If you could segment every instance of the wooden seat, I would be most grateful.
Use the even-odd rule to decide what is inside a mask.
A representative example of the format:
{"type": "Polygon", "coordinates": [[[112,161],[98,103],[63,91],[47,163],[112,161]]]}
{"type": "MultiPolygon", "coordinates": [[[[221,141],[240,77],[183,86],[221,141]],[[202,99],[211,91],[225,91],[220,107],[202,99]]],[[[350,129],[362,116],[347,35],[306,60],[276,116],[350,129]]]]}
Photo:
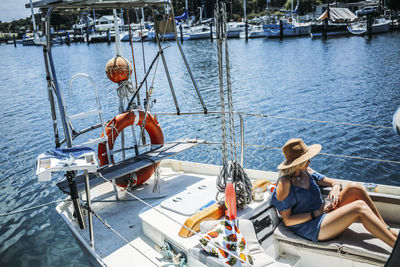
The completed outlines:
{"type": "MultiPolygon", "coordinates": [[[[204,142],[203,140],[188,140],[186,141],[178,141],[164,144],[160,147],[131,158],[119,162],[111,166],[99,168],[98,171],[102,176],[111,181],[122,176],[139,171],[144,168],[155,164],[166,158],[170,157],[204,142]]],[[[107,182],[94,174],[89,174],[90,186],[92,187],[107,182]]],[[[77,184],[78,190],[81,191],[85,188],[85,179],[84,175],[80,175],[75,178],[77,184]]],[[[70,191],[67,180],[57,183],[60,190],[69,195],[70,191]]]]}

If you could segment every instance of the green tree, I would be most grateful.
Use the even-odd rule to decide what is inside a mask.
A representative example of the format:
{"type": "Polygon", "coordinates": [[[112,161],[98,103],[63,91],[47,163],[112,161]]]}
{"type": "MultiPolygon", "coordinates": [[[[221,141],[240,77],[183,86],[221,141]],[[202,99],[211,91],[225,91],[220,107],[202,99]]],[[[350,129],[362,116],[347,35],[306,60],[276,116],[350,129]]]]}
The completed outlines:
{"type": "Polygon", "coordinates": [[[388,8],[393,10],[400,11],[400,1],[398,0],[387,0],[387,4],[388,8]]]}

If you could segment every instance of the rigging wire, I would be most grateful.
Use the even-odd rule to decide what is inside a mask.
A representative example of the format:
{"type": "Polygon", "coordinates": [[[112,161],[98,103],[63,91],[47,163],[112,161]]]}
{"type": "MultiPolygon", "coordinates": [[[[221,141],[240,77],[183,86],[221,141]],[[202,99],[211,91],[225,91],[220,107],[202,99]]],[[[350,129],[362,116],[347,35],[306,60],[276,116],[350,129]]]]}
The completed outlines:
{"type": "MultiPolygon", "coordinates": [[[[135,61],[133,46],[132,37],[131,29],[130,24],[130,20],[129,11],[130,10],[126,9],[127,16],[129,28],[129,38],[131,49],[132,60],[134,72],[135,80],[135,87],[136,89],[138,85],[137,80],[136,66],[135,61]]],[[[138,97],[139,101],[140,101],[139,95],[138,97]]],[[[140,105],[140,103],[137,104],[140,105]]]]}
{"type": "Polygon", "coordinates": [[[226,6],[224,2],[217,2],[214,11],[216,24],[217,42],[218,64],[220,96],[221,116],[222,140],[222,148],[223,168],[217,177],[217,191],[216,199],[219,200],[219,194],[225,191],[228,179],[233,179],[236,195],[236,203],[238,207],[243,208],[244,206],[252,201],[252,186],[249,178],[241,165],[237,162],[236,139],[235,135],[234,116],[232,95],[230,69],[229,54],[227,41],[226,6]],[[222,55],[223,53],[222,44],[225,43],[224,49],[225,55],[225,62],[227,85],[228,109],[230,140],[230,157],[231,161],[228,161],[227,148],[225,113],[224,87],[223,80],[223,62],[222,55]]]}
{"type": "MultiPolygon", "coordinates": [[[[24,209],[22,209],[15,211],[0,214],[0,217],[3,217],[25,212],[30,211],[37,209],[39,209],[43,207],[52,205],[57,204],[63,202],[71,202],[71,200],[69,199],[60,199],[62,200],[57,200],[46,203],[36,206],[24,209]]],[[[122,199],[118,200],[92,200],[91,203],[107,203],[120,202],[124,202],[139,201],[136,199],[122,199]]],[[[166,197],[168,195],[164,195],[162,196],[147,198],[142,198],[145,200],[153,200],[162,199],[166,197]]]]}
{"type": "Polygon", "coordinates": [[[393,127],[367,124],[352,123],[344,122],[330,121],[322,120],[318,120],[303,118],[279,116],[264,114],[248,113],[237,112],[239,113],[246,116],[250,116],[261,117],[279,119],[293,120],[310,122],[314,122],[332,124],[345,125],[354,126],[367,127],[376,128],[393,129],[393,127]]]}
{"type": "Polygon", "coordinates": [[[112,225],[110,225],[98,215],[95,211],[91,210],[91,211],[96,218],[101,222],[116,235],[120,238],[126,242],[126,244],[127,244],[133,248],[142,255],[146,258],[152,263],[156,266],[159,266],[159,264],[158,264],[151,259],[151,258],[146,255],[133,245],[130,241],[125,238],[117,231],[110,226],[112,225]]]}
{"type": "MultiPolygon", "coordinates": [[[[388,163],[400,164],[400,161],[390,160],[372,158],[355,156],[351,156],[347,155],[339,154],[326,153],[320,152],[319,155],[331,156],[333,157],[346,158],[372,161],[388,163]]],[[[281,147],[277,147],[265,145],[258,145],[254,144],[244,143],[244,146],[248,147],[259,148],[281,150],[281,147]]],[[[222,145],[222,142],[216,142],[204,141],[203,144],[208,145],[222,145]]],[[[239,146],[239,144],[236,145],[239,146]]]]}
{"type": "Polygon", "coordinates": [[[0,218],[1,217],[12,215],[29,211],[41,208],[47,206],[60,203],[66,201],[72,201],[70,200],[55,200],[57,201],[53,201],[36,206],[28,208],[15,211],[6,213],[0,214],[0,218]]]}

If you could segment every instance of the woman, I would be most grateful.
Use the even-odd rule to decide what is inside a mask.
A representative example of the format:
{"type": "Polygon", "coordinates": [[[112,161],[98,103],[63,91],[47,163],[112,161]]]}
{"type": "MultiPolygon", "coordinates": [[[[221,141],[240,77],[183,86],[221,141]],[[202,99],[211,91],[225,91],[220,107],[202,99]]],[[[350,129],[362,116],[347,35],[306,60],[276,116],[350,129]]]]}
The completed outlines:
{"type": "Polygon", "coordinates": [[[372,235],[380,239],[392,247],[394,246],[398,234],[387,226],[365,189],[361,185],[354,183],[347,185],[342,191],[342,186],[339,182],[318,173],[309,168],[310,159],[319,153],[322,145],[316,144],[308,146],[300,139],[291,139],[283,146],[282,150],[286,160],[278,166],[279,172],[279,178],[277,186],[271,198],[271,204],[277,208],[283,219],[284,224],[298,235],[315,242],[322,241],[334,238],[340,234],[345,230],[354,222],[359,220],[372,235]],[[333,187],[328,196],[332,200],[332,204],[326,206],[322,197],[319,186],[328,186],[333,187]]]}

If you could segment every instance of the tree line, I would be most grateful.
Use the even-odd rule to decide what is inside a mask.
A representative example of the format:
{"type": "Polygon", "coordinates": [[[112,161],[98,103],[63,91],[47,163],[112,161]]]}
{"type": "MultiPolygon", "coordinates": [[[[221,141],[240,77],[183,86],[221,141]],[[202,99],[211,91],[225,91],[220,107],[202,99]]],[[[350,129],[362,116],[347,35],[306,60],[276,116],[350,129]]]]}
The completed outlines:
{"type": "MultiPolygon", "coordinates": [[[[202,9],[202,18],[213,17],[216,0],[187,0],[189,16],[193,16],[199,19],[200,15],[200,6],[202,9]]],[[[67,29],[71,29],[73,25],[77,22],[77,18],[82,15],[77,12],[67,14],[53,13],[51,19],[51,23],[56,30],[67,29]]],[[[31,17],[17,20],[10,22],[0,22],[0,32],[23,32],[32,30],[32,24],[31,17]]],[[[247,19],[266,14],[267,0],[246,0],[247,19]]],[[[226,0],[227,14],[229,20],[239,21],[243,16],[243,0],[226,0]]],[[[314,6],[329,1],[334,4],[336,0],[300,0],[299,9],[300,16],[314,11],[314,6]]],[[[268,4],[269,12],[273,12],[282,9],[290,10],[292,0],[269,0],[268,4]]],[[[184,13],[185,7],[185,0],[172,0],[176,17],[184,13]]],[[[127,24],[129,15],[130,23],[137,22],[137,12],[131,9],[124,13],[124,20],[127,24]]],[[[394,10],[400,10],[400,0],[386,0],[387,8],[394,10]]],[[[96,11],[96,17],[104,15],[112,15],[111,11],[96,11]]],[[[152,15],[150,10],[145,10],[145,19],[149,19],[152,15]]],[[[40,14],[35,14],[35,20],[38,25],[40,21],[40,14]]],[[[359,2],[359,0],[344,0],[346,3],[359,2]]],[[[295,6],[298,0],[293,0],[295,6]]]]}

